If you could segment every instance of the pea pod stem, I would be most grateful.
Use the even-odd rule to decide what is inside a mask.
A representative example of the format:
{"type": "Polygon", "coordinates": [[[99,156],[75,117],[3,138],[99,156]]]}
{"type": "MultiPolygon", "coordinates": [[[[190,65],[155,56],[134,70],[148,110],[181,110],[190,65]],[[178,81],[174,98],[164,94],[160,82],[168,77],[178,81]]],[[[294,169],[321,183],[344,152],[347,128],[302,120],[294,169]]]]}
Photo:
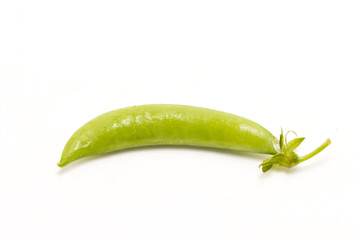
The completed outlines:
{"type": "Polygon", "coordinates": [[[322,151],[328,146],[331,144],[331,140],[329,139],[328,138],[325,142],[313,151],[308,154],[301,157],[300,156],[299,162],[303,162],[311,158],[316,155],[322,151]]]}
{"type": "Polygon", "coordinates": [[[323,150],[329,145],[330,145],[332,140],[328,139],[321,145],[313,151],[303,157],[299,157],[294,151],[302,142],[305,138],[296,138],[287,144],[286,140],[284,143],[283,132],[281,132],[280,141],[281,151],[276,154],[270,158],[264,161],[260,166],[263,172],[269,171],[274,165],[281,166],[289,168],[293,167],[311,158],[319,153],[323,150]]]}

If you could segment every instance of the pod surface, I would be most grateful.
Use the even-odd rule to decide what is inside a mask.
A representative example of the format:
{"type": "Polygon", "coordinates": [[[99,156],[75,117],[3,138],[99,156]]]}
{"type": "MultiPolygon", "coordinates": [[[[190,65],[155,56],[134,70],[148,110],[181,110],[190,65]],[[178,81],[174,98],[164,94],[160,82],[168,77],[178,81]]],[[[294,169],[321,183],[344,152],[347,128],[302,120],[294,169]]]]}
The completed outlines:
{"type": "Polygon", "coordinates": [[[88,122],[75,132],[69,140],[64,148],[60,162],[57,165],[61,167],[81,158],[107,152],[136,147],[152,145],[185,145],[209,147],[243,151],[268,154],[276,154],[277,152],[274,147],[274,143],[276,139],[270,132],[255,122],[239,116],[215,110],[197,107],[181,105],[158,104],[129,107],[111,111],[99,116],[88,122]]]}

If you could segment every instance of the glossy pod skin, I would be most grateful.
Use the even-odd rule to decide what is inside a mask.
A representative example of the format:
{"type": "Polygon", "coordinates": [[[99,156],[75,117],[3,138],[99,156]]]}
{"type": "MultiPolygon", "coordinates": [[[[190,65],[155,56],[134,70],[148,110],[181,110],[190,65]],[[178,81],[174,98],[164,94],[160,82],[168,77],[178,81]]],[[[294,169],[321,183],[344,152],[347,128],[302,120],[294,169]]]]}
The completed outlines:
{"type": "Polygon", "coordinates": [[[76,131],[67,143],[62,154],[61,161],[57,164],[61,167],[81,158],[97,154],[135,147],[151,145],[188,145],[228,149],[258,153],[273,154],[277,153],[274,147],[276,139],[271,133],[257,123],[242,117],[219,111],[198,107],[179,105],[156,104],[152,105],[147,105],[128,107],[109,112],[99,116],[85,124],[80,129],[76,131]]]}

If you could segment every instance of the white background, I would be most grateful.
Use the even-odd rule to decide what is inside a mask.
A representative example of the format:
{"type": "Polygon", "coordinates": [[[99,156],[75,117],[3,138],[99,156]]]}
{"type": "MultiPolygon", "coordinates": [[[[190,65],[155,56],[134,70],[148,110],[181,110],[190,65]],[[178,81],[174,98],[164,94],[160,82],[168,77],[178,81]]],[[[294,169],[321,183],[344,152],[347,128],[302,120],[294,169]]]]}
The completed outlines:
{"type": "Polygon", "coordinates": [[[5,1],[0,4],[0,239],[230,239],[359,239],[359,190],[360,184],[359,113],[360,45],[360,10],[358,1],[286,1],[183,1],[73,1],[5,1]],[[295,131],[306,139],[298,150],[299,156],[308,153],[330,137],[333,145],[315,157],[291,170],[275,169],[263,174],[257,166],[269,156],[230,153],[225,151],[181,148],[150,148],[121,152],[87,161],[79,161],[62,169],[57,167],[64,145],[75,130],[92,118],[113,109],[149,103],[185,104],[216,109],[240,115],[258,122],[278,137],[281,128],[295,131]]]}

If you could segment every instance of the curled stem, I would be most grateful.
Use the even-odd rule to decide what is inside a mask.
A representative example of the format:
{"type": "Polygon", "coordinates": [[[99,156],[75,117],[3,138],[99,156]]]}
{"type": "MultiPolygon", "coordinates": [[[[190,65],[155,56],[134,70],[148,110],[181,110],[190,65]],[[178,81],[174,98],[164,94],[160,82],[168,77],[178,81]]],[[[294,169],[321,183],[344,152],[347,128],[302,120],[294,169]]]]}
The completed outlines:
{"type": "Polygon", "coordinates": [[[325,142],[313,151],[308,154],[301,157],[300,156],[299,162],[302,162],[307,160],[311,158],[319,153],[323,150],[328,146],[331,144],[331,140],[329,139],[328,138],[325,142]]]}
{"type": "Polygon", "coordinates": [[[297,136],[296,132],[295,132],[291,130],[289,131],[285,134],[285,143],[288,144],[287,137],[288,134],[292,132],[293,133],[294,133],[296,137],[297,137],[297,136]]]}

